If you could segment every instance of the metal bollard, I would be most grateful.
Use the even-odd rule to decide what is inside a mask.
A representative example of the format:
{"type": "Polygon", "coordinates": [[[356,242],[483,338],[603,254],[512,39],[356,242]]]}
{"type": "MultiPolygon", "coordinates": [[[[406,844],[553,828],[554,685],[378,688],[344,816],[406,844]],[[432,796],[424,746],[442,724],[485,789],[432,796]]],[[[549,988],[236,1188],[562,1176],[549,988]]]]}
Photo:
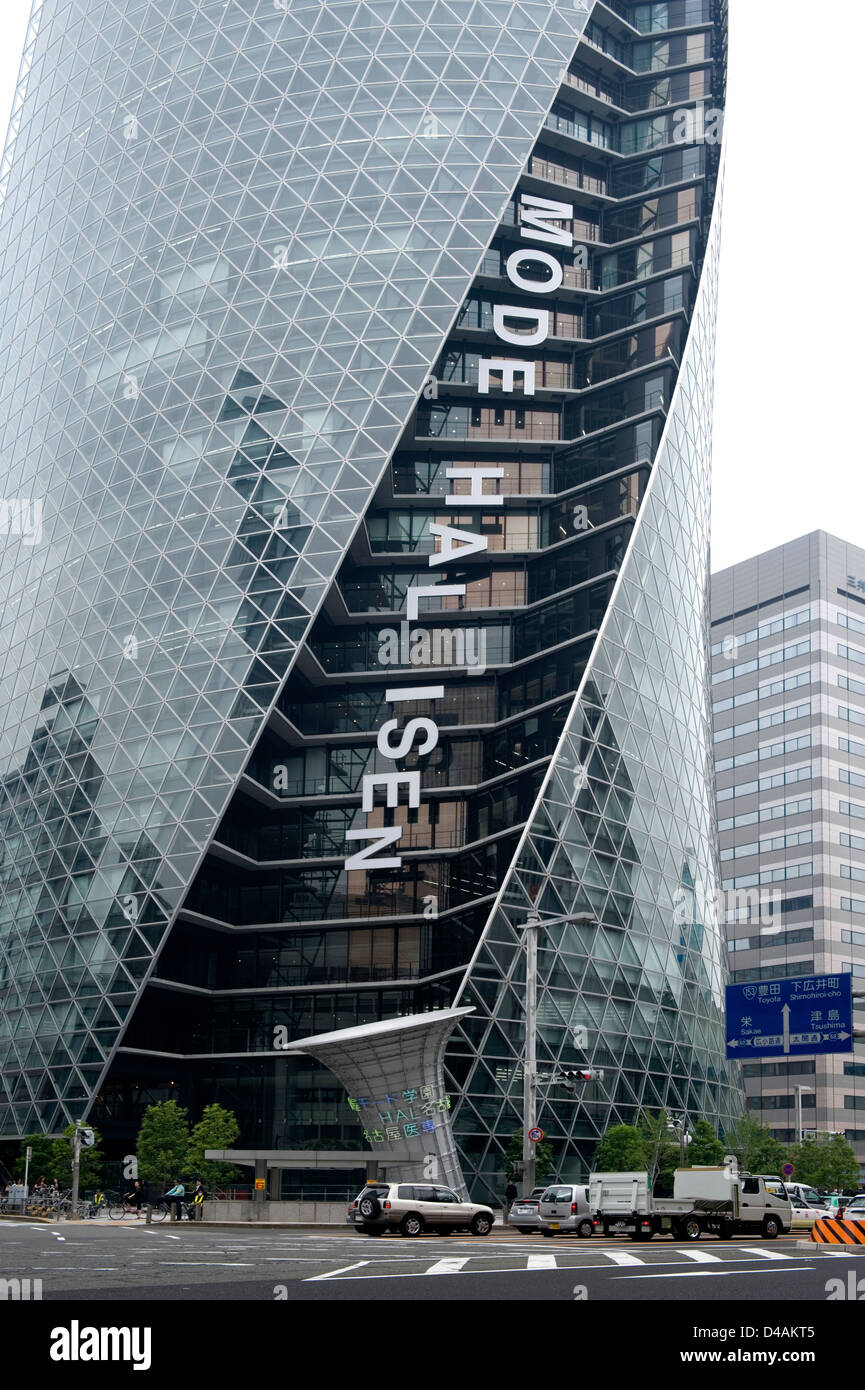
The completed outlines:
{"type": "Polygon", "coordinates": [[[145,1224],[152,1224],[151,1220],[152,1214],[152,1204],[146,1204],[146,1215],[145,1224]]]}

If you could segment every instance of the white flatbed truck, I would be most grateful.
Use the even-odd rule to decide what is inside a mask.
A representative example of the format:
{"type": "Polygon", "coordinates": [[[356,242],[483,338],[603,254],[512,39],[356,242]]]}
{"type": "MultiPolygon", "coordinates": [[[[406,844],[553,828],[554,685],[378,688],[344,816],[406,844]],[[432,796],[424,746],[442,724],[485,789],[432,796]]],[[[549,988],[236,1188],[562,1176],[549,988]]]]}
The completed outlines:
{"type": "Polygon", "coordinates": [[[651,1193],[648,1174],[644,1172],[594,1173],[590,1174],[589,1197],[594,1227],[606,1236],[624,1231],[634,1240],[649,1240],[656,1234],[668,1234],[679,1240],[698,1240],[705,1231],[724,1239],[741,1234],[758,1235],[773,1238],[792,1228],[792,1209],[789,1198],[768,1190],[763,1178],[739,1172],[735,1158],[728,1157],[723,1166],[701,1166],[675,1170],[673,1198],[657,1198],[651,1193]]]}

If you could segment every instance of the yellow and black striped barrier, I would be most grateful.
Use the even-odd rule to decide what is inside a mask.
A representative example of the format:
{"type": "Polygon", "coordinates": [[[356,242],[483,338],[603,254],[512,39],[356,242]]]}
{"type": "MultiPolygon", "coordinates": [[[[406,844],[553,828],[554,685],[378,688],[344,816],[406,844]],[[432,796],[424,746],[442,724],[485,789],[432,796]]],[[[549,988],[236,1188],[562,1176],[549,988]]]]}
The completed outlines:
{"type": "Polygon", "coordinates": [[[818,1243],[834,1245],[858,1245],[865,1246],[865,1221],[834,1218],[818,1218],[813,1227],[811,1234],[811,1240],[818,1243]]]}

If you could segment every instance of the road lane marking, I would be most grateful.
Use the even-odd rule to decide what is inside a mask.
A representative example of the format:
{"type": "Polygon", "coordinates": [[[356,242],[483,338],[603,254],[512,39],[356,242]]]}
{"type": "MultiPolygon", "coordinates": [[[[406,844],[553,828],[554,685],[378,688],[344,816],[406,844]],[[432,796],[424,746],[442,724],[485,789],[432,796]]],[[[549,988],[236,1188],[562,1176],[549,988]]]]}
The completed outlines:
{"type": "Polygon", "coordinates": [[[555,1254],[533,1254],[528,1256],[527,1269],[553,1269],[558,1268],[555,1254]]]}
{"type": "Polygon", "coordinates": [[[677,1250],[676,1253],[697,1263],[724,1263],[720,1257],[701,1250],[683,1249],[685,1250],[677,1250]]]}
{"type": "Polygon", "coordinates": [[[768,1260],[779,1261],[784,1261],[796,1258],[776,1250],[763,1247],[739,1247],[743,1252],[761,1257],[768,1260]]]}
{"type": "MultiPolygon", "coordinates": [[[[660,1279],[712,1277],[743,1276],[757,1274],[766,1276],[764,1268],[749,1271],[720,1269],[692,1269],[682,1273],[675,1273],[613,1276],[619,1279],[625,1278],[636,1279],[653,1278],[660,1279]]],[[[782,1271],[776,1271],[777,1275],[795,1272],[813,1272],[814,1266],[799,1266],[782,1271]]]]}
{"type": "Polygon", "coordinates": [[[201,1267],[205,1266],[212,1267],[233,1267],[254,1268],[255,1266],[250,1263],[219,1261],[160,1261],[161,1266],[201,1267]]]}
{"type": "Polygon", "coordinates": [[[464,1257],[454,1257],[441,1259],[427,1269],[425,1273],[430,1275],[449,1274],[459,1273],[462,1268],[468,1262],[469,1256],[464,1257]]]}
{"type": "Polygon", "coordinates": [[[621,1251],[607,1250],[599,1253],[604,1254],[616,1264],[624,1266],[644,1265],[646,1261],[635,1256],[627,1252],[621,1251]]]}
{"type": "Polygon", "coordinates": [[[258,1262],[265,1263],[270,1262],[283,1264],[288,1263],[329,1263],[332,1257],[320,1255],[311,1257],[305,1256],[294,1256],[264,1257],[258,1262]]]}
{"type": "Polygon", "coordinates": [[[351,1270],[360,1268],[367,1265],[369,1261],[363,1260],[342,1268],[307,1278],[302,1282],[311,1282],[333,1278],[344,1274],[351,1270]]]}

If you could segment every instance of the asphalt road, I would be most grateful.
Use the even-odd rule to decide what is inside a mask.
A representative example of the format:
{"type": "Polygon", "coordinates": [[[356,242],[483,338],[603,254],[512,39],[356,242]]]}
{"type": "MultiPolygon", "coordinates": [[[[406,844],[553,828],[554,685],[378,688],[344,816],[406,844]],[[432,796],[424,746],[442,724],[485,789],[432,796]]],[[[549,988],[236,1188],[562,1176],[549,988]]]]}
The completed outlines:
{"type": "Polygon", "coordinates": [[[625,1238],[545,1238],[496,1229],[488,1238],[427,1236],[411,1239],[389,1236],[374,1241],[338,1227],[313,1231],[221,1229],[183,1224],[150,1227],[128,1220],[121,1223],[61,1223],[51,1226],[0,1223],[0,1277],[41,1279],[43,1301],[163,1301],[180,1299],[268,1301],[676,1301],[827,1301],[826,1282],[855,1270],[857,1279],[865,1279],[865,1250],[829,1254],[796,1248],[797,1235],[772,1241],[757,1238],[728,1242],[706,1239],[689,1245],[664,1239],[638,1245],[625,1238]]]}

